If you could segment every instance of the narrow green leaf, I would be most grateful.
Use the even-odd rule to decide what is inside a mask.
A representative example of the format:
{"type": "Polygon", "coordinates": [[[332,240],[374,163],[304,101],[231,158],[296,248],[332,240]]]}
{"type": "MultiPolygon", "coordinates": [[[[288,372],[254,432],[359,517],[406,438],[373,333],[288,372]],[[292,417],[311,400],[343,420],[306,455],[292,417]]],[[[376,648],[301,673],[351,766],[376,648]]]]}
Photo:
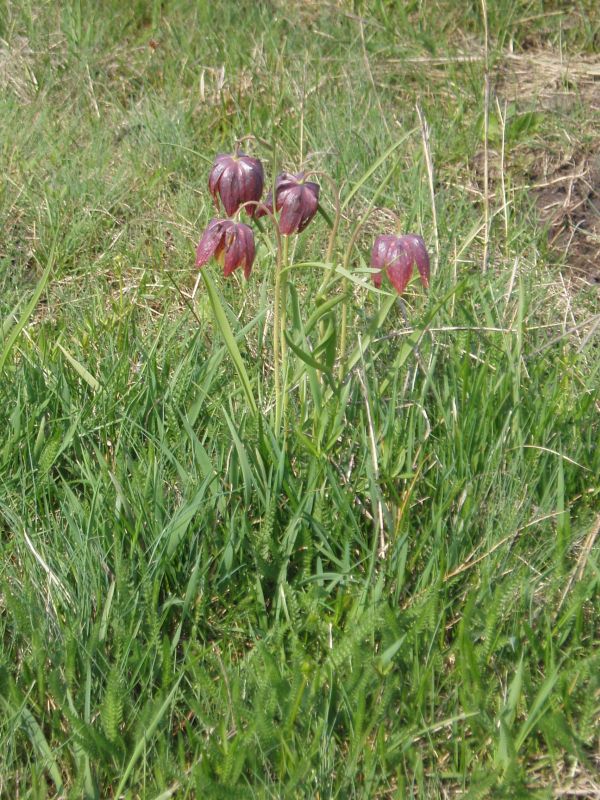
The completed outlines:
{"type": "Polygon", "coordinates": [[[12,317],[12,313],[3,324],[3,331],[7,331],[7,339],[0,355],[0,373],[17,339],[27,323],[35,308],[47,284],[54,266],[54,257],[55,247],[53,246],[49,256],[47,265],[30,299],[17,322],[11,327],[10,322],[12,317]]]}
{"type": "Polygon", "coordinates": [[[223,408],[223,413],[230,431],[238,456],[239,462],[242,472],[244,483],[244,498],[246,503],[249,503],[251,491],[255,484],[246,449],[232,420],[223,408]]]}
{"type": "Polygon", "coordinates": [[[310,314],[304,327],[305,336],[309,334],[316,324],[322,317],[339,304],[348,300],[352,293],[348,292],[334,295],[333,297],[317,306],[317,308],[310,314]]]}
{"type": "Polygon", "coordinates": [[[378,662],[378,667],[380,671],[387,673],[397,652],[399,651],[406,638],[406,634],[404,634],[385,650],[381,655],[378,662]]]}
{"type": "Polygon", "coordinates": [[[209,475],[203,482],[192,500],[178,509],[167,525],[160,537],[161,541],[164,537],[167,541],[166,550],[167,557],[171,557],[184,537],[193,518],[205,502],[206,490],[216,475],[209,475]]]}
{"type": "Polygon", "coordinates": [[[215,318],[217,324],[228,350],[241,383],[243,391],[252,414],[257,415],[258,411],[257,405],[253,393],[251,383],[226,314],[220,301],[214,284],[211,279],[207,270],[200,270],[206,287],[215,318]]]}
{"type": "Polygon", "coordinates": [[[436,303],[429,310],[420,325],[405,338],[389,372],[389,376],[382,381],[380,388],[380,392],[385,392],[390,384],[392,377],[404,364],[410,355],[418,345],[420,340],[437,313],[448,301],[452,296],[461,294],[467,284],[463,281],[448,292],[436,303]]]}
{"type": "Polygon", "coordinates": [[[326,365],[317,360],[309,353],[303,350],[297,345],[296,345],[286,330],[285,335],[287,343],[294,353],[296,355],[306,364],[322,372],[327,373],[328,369],[326,365]]]}
{"type": "Polygon", "coordinates": [[[559,668],[555,668],[545,680],[539,690],[533,702],[528,714],[527,719],[523,722],[515,739],[515,746],[517,753],[538,721],[550,707],[548,700],[557,681],[559,676],[559,668]]]}
{"type": "Polygon", "coordinates": [[[523,656],[522,655],[510,685],[507,699],[503,715],[508,725],[512,726],[516,716],[519,701],[521,696],[524,670],[523,656]]]}
{"type": "Polygon", "coordinates": [[[363,175],[357,182],[341,204],[342,211],[346,208],[352,199],[361,189],[368,180],[390,156],[416,132],[418,128],[413,128],[388,148],[373,164],[363,175]]]}
{"type": "Polygon", "coordinates": [[[102,613],[100,626],[98,636],[98,642],[101,644],[104,640],[107,633],[110,614],[116,583],[114,579],[110,585],[102,613]]]}
{"type": "Polygon", "coordinates": [[[369,279],[375,270],[361,271],[363,270],[351,272],[340,265],[336,265],[335,269],[335,273],[346,279],[354,284],[358,287],[365,290],[371,294],[377,294],[385,296],[392,296],[397,297],[395,291],[391,292],[384,289],[377,289],[369,279]]]}
{"type": "Polygon", "coordinates": [[[176,631],[171,641],[171,653],[175,652],[180,639],[184,623],[196,594],[201,572],[200,571],[200,563],[202,555],[202,548],[201,548],[189,579],[180,616],[180,621],[176,631]]]}
{"type": "Polygon", "coordinates": [[[348,357],[344,366],[344,376],[348,374],[359,361],[366,350],[367,350],[375,336],[381,333],[382,326],[395,303],[397,298],[392,295],[388,295],[384,300],[378,313],[372,320],[367,331],[361,340],[361,344],[356,346],[352,352],[348,357]]]}
{"type": "Polygon", "coordinates": [[[63,347],[60,342],[57,342],[57,346],[63,354],[69,363],[86,383],[95,391],[97,391],[102,388],[100,382],[90,374],[90,372],[63,347]]]}
{"type": "MultiPolygon", "coordinates": [[[[200,441],[186,415],[180,413],[180,418],[184,429],[188,436],[191,443],[195,462],[198,466],[203,477],[216,476],[215,470],[209,455],[206,449],[200,441]]],[[[219,489],[211,484],[211,490],[214,494],[219,489]]]]}
{"type": "Polygon", "coordinates": [[[171,690],[137,743],[124,771],[118,786],[115,792],[115,798],[120,796],[138,759],[150,740],[172,701],[183,677],[183,673],[177,680],[171,690]]]}
{"type": "Polygon", "coordinates": [[[514,763],[516,758],[516,753],[513,739],[511,731],[505,720],[501,717],[498,722],[499,726],[498,743],[495,755],[496,762],[506,773],[514,763]]]}
{"type": "Polygon", "coordinates": [[[50,776],[55,785],[58,795],[62,794],[64,789],[62,777],[57,762],[40,726],[33,715],[23,703],[18,709],[6,698],[2,697],[1,699],[6,711],[14,715],[21,727],[28,737],[33,747],[44,761],[44,768],[47,769],[50,776]]]}

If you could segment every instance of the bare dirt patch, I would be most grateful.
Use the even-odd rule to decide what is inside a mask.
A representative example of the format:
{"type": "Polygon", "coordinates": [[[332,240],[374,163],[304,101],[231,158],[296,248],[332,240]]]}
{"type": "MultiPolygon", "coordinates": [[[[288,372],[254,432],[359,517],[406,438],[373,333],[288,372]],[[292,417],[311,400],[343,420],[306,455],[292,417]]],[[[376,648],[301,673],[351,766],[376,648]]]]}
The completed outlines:
{"type": "Polygon", "coordinates": [[[550,246],[560,255],[573,280],[600,284],[600,137],[597,132],[600,119],[600,57],[595,56],[567,58],[551,50],[540,50],[507,55],[498,75],[497,92],[508,102],[565,117],[566,146],[549,145],[532,153],[528,160],[527,177],[541,224],[547,226],[550,246]],[[571,116],[581,120],[581,127],[573,132],[571,116]]]}
{"type": "Polygon", "coordinates": [[[499,89],[504,97],[510,102],[524,103],[534,101],[541,110],[569,111],[577,102],[585,101],[589,106],[591,112],[600,112],[600,57],[594,56],[566,57],[552,50],[541,49],[521,54],[507,54],[499,74],[499,89]]]}
{"type": "Polygon", "coordinates": [[[565,263],[573,273],[573,278],[600,284],[600,155],[579,150],[569,157],[557,158],[545,153],[536,165],[538,173],[531,176],[535,181],[532,187],[540,221],[548,226],[549,244],[562,252],[565,263]]]}

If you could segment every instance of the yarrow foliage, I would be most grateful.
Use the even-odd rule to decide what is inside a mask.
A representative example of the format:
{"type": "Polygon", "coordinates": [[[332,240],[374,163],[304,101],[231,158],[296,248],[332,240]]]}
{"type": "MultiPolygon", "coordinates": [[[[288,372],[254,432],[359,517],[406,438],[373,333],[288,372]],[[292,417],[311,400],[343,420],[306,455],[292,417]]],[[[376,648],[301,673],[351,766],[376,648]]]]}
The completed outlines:
{"type": "Polygon", "coordinates": [[[378,289],[381,285],[384,272],[399,294],[403,293],[410,280],[413,270],[413,266],[416,265],[421,281],[425,288],[429,287],[430,261],[424,240],[420,236],[412,234],[402,236],[388,235],[381,235],[376,238],[371,254],[371,267],[380,271],[372,273],[372,280],[378,289]]]}
{"type": "Polygon", "coordinates": [[[255,255],[255,246],[253,233],[250,227],[243,223],[236,223],[231,220],[213,219],[208,225],[198,245],[196,253],[196,267],[202,267],[213,257],[223,265],[223,276],[228,277],[239,267],[243,267],[244,275],[247,280],[250,276],[255,255]]]}

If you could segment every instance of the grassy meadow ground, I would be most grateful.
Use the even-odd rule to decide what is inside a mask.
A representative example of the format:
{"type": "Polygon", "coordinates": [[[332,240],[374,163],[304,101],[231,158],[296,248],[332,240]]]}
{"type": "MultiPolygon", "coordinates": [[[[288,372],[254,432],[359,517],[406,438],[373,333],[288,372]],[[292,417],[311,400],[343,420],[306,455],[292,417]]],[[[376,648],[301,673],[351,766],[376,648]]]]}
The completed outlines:
{"type": "Polygon", "coordinates": [[[600,797],[600,559],[600,348],[599,288],[600,214],[600,13],[596,2],[491,1],[369,1],[0,0],[0,539],[0,797],[12,798],[439,798],[600,797]],[[220,322],[194,266],[194,248],[213,211],[206,186],[212,158],[249,133],[259,138],[245,145],[272,170],[308,168],[326,172],[340,188],[343,214],[331,264],[325,259],[334,189],[321,178],[323,214],[291,242],[287,322],[290,331],[283,428],[275,425],[272,333],[274,255],[265,220],[252,277],[224,281],[216,264],[210,264],[220,322]],[[413,281],[400,307],[387,284],[373,293],[366,268],[374,235],[393,232],[398,214],[403,231],[423,234],[433,255],[430,291],[413,281]],[[347,314],[347,351],[340,356],[342,308],[347,314]],[[316,302],[324,273],[332,282],[316,302]],[[236,344],[223,337],[227,319],[236,344]]]}

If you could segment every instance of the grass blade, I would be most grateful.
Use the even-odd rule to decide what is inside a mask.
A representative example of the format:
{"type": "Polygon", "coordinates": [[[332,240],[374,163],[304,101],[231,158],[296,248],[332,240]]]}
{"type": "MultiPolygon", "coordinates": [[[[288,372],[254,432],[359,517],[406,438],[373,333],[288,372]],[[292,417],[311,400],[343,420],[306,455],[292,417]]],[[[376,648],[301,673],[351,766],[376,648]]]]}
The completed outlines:
{"type": "Polygon", "coordinates": [[[124,771],[115,793],[115,798],[120,796],[135,765],[147,744],[150,740],[173,699],[183,676],[181,675],[177,680],[171,690],[146,729],[143,735],[137,743],[124,771]]]}
{"type": "Polygon", "coordinates": [[[248,405],[253,415],[257,415],[258,410],[252,389],[251,383],[242,358],[234,335],[220,300],[215,286],[207,271],[203,269],[201,272],[207,291],[216,322],[218,326],[232,360],[237,373],[248,405]]]}
{"type": "Polygon", "coordinates": [[[102,389],[100,382],[92,376],[90,372],[77,360],[57,341],[57,346],[63,354],[69,363],[75,370],[80,377],[95,391],[102,389]]]}
{"type": "Polygon", "coordinates": [[[0,356],[0,373],[17,339],[27,323],[33,312],[47,284],[54,266],[54,246],[49,256],[47,265],[35,288],[34,292],[17,322],[11,329],[7,319],[3,325],[3,330],[8,330],[9,332],[0,356]]]}
{"type": "Polygon", "coordinates": [[[346,208],[352,199],[361,189],[369,179],[377,170],[389,157],[393,153],[408,139],[419,129],[415,128],[409,131],[386,150],[372,165],[357,182],[341,204],[342,210],[346,208]]]}
{"type": "Polygon", "coordinates": [[[7,698],[2,698],[4,707],[8,713],[12,713],[18,720],[20,725],[23,729],[37,753],[43,758],[45,767],[55,785],[58,794],[62,794],[64,788],[61,774],[59,770],[57,762],[40,726],[33,715],[24,704],[19,708],[14,708],[7,698]]]}

